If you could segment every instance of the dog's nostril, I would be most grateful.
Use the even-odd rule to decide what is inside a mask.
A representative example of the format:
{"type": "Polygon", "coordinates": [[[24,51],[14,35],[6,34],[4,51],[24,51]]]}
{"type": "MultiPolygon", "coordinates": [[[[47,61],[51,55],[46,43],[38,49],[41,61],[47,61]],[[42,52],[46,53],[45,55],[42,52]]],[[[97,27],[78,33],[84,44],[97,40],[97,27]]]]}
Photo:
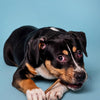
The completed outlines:
{"type": "Polygon", "coordinates": [[[85,72],[77,72],[74,74],[74,78],[75,77],[77,81],[81,82],[85,80],[86,76],[85,72]]]}

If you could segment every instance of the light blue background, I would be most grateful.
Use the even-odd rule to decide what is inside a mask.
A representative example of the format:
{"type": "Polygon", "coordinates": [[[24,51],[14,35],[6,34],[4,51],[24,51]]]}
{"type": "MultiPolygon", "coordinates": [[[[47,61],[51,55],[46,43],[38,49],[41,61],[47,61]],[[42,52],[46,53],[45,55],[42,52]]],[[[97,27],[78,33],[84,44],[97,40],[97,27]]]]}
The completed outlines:
{"type": "MultiPolygon", "coordinates": [[[[16,68],[17,67],[10,67],[5,64],[3,58],[3,47],[4,43],[9,36],[13,30],[23,25],[33,25],[40,28],[40,27],[49,26],[53,26],[62,28],[68,31],[70,30],[77,31],[83,31],[86,33],[87,39],[88,44],[87,45],[88,58],[85,57],[85,64],[88,75],[88,79],[85,83],[83,88],[79,91],[77,92],[73,92],[69,91],[64,95],[63,100],[100,100],[100,50],[100,0],[0,0],[0,100],[26,100],[26,99],[25,95],[14,88],[13,88],[11,84],[14,72],[15,72],[16,68]]],[[[42,81],[44,82],[36,82],[43,90],[47,89],[52,83],[50,82],[46,82],[42,81]]]]}

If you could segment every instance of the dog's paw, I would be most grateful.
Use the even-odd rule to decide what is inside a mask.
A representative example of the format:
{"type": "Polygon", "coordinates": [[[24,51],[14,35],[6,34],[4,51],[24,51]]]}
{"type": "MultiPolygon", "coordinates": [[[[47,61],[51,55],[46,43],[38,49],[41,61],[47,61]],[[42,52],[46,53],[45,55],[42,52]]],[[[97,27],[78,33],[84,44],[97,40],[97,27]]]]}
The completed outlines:
{"type": "Polygon", "coordinates": [[[64,86],[61,86],[54,88],[51,90],[47,92],[46,97],[47,100],[57,100],[61,99],[63,95],[67,90],[68,89],[64,86]]]}
{"type": "Polygon", "coordinates": [[[44,91],[39,88],[37,89],[27,90],[26,92],[27,100],[46,100],[44,91]]]}

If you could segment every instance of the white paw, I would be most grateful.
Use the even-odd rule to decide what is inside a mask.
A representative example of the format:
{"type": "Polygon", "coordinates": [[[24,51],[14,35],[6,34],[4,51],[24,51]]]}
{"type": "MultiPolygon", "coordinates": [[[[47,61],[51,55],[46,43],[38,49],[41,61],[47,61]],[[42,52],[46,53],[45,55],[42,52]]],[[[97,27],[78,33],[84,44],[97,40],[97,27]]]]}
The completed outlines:
{"type": "Polygon", "coordinates": [[[45,95],[44,91],[39,88],[37,89],[27,90],[26,92],[27,100],[45,100],[45,95]]]}
{"type": "Polygon", "coordinates": [[[68,89],[64,86],[59,86],[55,88],[54,88],[51,90],[47,92],[46,97],[47,100],[57,100],[61,99],[63,95],[67,90],[68,89]]]}

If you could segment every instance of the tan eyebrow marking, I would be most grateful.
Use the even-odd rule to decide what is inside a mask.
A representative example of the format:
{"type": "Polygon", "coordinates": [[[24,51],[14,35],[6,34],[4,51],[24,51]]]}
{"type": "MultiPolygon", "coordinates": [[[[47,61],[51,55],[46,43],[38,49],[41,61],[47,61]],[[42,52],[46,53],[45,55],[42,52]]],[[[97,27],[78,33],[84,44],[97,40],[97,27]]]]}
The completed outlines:
{"type": "Polygon", "coordinates": [[[75,52],[76,52],[77,48],[74,46],[73,45],[72,51],[75,52]]]}
{"type": "Polygon", "coordinates": [[[61,51],[64,53],[62,54],[68,55],[68,51],[66,50],[61,51]]]}

